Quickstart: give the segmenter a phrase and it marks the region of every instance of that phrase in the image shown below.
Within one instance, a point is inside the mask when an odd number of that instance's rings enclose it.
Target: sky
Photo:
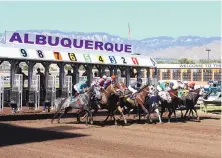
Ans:
[[[94,2],[78,2],[75,1],[71,2],[0,2],[0,33],[4,33],[5,30],[10,31],[34,29],[41,30],[58,30],[68,32],[103,32],[126,38],[128,37],[128,23],[130,24],[131,32],[131,39],[141,39],[153,37],[164,36],[178,37],[181,36],[190,36],[188,35],[205,37],[216,36],[221,36],[221,2],[193,2],[189,1],[185,2],[152,2],[148,1],[140,2],[100,2],[102,1]]]

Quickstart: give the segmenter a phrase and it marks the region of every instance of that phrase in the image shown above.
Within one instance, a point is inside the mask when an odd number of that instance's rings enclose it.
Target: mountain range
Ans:
[[[195,60],[202,59],[208,59],[208,54],[205,49],[211,49],[210,55],[210,59],[217,59],[221,58],[221,47],[222,37],[211,37],[189,36],[183,36],[175,38],[166,36],[155,37],[138,40],[122,38],[118,36],[114,36],[106,33],[98,32],[87,33],[77,32],[64,32],[57,30],[16,30],[19,32],[39,34],[58,36],[70,37],[71,38],[84,39],[101,41],[114,43],[125,43],[133,45],[133,52],[137,54],[141,54],[150,56],[154,58],[173,58],[171,59],[187,58]],[[0,43],[5,43],[4,33],[0,34]]]

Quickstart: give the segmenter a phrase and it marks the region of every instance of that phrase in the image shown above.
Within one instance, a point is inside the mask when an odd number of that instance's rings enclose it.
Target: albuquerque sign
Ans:
[[[67,37],[55,36],[39,34],[24,33],[18,32],[10,32],[6,31],[5,34],[5,42],[7,43],[20,44],[25,44],[36,45],[45,46],[58,47],[67,48],[80,49],[91,50],[106,51],[111,52],[128,53],[132,53],[132,45],[116,43],[105,42],[92,40],[80,39],[71,38]]]

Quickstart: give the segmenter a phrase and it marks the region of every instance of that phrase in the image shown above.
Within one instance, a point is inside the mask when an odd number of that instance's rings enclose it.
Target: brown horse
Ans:
[[[126,106],[131,109],[128,114],[128,116],[129,116],[131,112],[132,112],[134,108],[140,109],[140,107],[141,107],[146,114],[146,118],[150,120],[149,112],[148,111],[145,106],[145,99],[150,91],[150,89],[148,85],[146,85],[140,89],[135,95],[134,93],[134,100],[130,98],[129,94],[132,94],[132,92],[131,92],[126,89],[124,89],[124,93],[122,94],[125,94],[121,97],[120,101],[120,105],[123,107]],[[139,111],[139,121],[140,119],[140,110]],[[123,85],[122,83],[122,87],[124,87]]]
[[[117,110],[118,110],[124,119],[124,123],[126,124],[127,122],[124,115],[123,114],[122,108],[120,107],[119,102],[120,90],[119,92],[120,87],[121,87],[119,83],[113,83],[115,84],[110,84],[106,89],[102,89],[101,91],[102,95],[102,98],[100,102],[100,105],[102,109],[107,109],[108,111],[108,115],[104,121],[103,120],[104,124],[108,119],[110,117],[114,118],[115,125],[116,124],[117,124],[116,120],[114,116],[114,112]]]

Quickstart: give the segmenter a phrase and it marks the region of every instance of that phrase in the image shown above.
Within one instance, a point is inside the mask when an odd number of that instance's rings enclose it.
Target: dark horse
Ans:
[[[161,103],[161,119],[163,115],[163,113],[164,113],[167,108],[169,113],[168,116],[168,122],[170,122],[172,113],[174,113],[175,118],[176,117],[176,113],[175,111],[179,104],[178,91],[177,89],[173,89],[169,91],[168,92],[171,98],[171,101],[169,102],[165,101],[167,100],[162,100]],[[182,111],[181,112],[182,114]]]
[[[187,96],[182,96],[179,101],[180,105],[184,105],[186,108],[186,112],[184,116],[185,119],[186,117],[186,116],[189,110],[191,113],[193,109],[194,110],[196,114],[197,118],[198,121],[199,119],[199,117],[196,110],[195,106],[197,103],[198,99],[202,94],[203,96],[204,90],[201,88],[197,88],[199,89],[194,90],[191,92],[189,92]]]

